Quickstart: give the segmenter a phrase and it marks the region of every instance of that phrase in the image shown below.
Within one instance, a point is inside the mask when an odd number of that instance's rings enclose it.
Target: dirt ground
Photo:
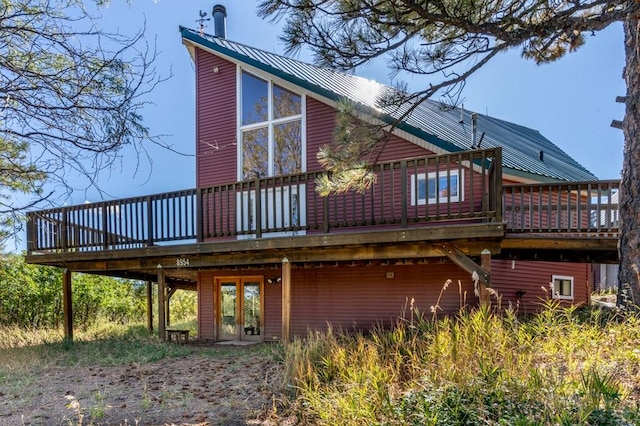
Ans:
[[[114,367],[44,368],[36,374],[25,374],[23,379],[10,380],[0,386],[0,425],[195,425],[257,425],[292,424],[291,420],[276,419],[280,381],[279,365],[270,357],[247,352],[247,347],[231,346],[223,350],[238,352],[221,358],[197,352],[189,356],[167,359],[152,363],[123,365]]]

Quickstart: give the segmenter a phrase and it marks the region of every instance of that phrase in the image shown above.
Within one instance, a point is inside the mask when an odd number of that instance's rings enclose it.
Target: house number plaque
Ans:
[[[190,262],[189,258],[177,258],[176,261],[176,266],[179,267],[184,267],[189,266]]]

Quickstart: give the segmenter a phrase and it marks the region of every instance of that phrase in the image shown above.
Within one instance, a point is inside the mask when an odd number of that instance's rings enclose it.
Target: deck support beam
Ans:
[[[478,278],[478,295],[481,306],[490,303],[488,288],[491,284],[490,277],[491,251],[485,249],[481,253],[481,265],[479,265],[453,244],[444,242],[443,243],[433,244],[439,251],[460,267],[471,274],[475,278],[476,274]]]
[[[153,324],[153,289],[151,281],[147,281],[146,285],[147,305],[147,327],[150,334],[152,334],[154,329]]]
[[[159,336],[162,341],[166,341],[166,334],[165,311],[165,296],[166,292],[165,275],[164,270],[161,265],[158,265],[157,270],[158,297],[158,330]]]
[[[290,342],[290,324],[291,302],[291,264],[286,257],[282,259],[282,275],[281,279],[282,285],[282,339],[285,345]]]
[[[65,268],[62,275],[63,291],[63,313],[64,335],[66,340],[73,341],[73,318],[72,295],[72,273],[70,269]]]

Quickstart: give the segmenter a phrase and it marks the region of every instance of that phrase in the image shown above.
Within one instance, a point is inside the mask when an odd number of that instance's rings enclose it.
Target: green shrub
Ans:
[[[25,264],[22,256],[12,255],[2,255],[0,259],[0,325],[36,329],[61,327],[63,321],[62,302],[62,269]],[[74,322],[81,327],[87,327],[101,320],[121,323],[144,320],[146,305],[145,301],[146,295],[144,285],[138,282],[102,276],[77,273],[73,275],[72,291]]]

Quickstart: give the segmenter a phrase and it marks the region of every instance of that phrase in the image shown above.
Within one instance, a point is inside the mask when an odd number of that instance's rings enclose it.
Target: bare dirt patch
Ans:
[[[280,383],[280,365],[272,356],[244,347],[229,346],[220,349],[225,355],[217,357],[211,348],[197,348],[191,355],[175,358],[166,358],[158,362],[109,366],[59,367],[34,367],[33,371],[0,380],[0,425],[47,425],[76,424],[90,425],[212,425],[279,424],[285,421],[274,420],[279,401]]]

